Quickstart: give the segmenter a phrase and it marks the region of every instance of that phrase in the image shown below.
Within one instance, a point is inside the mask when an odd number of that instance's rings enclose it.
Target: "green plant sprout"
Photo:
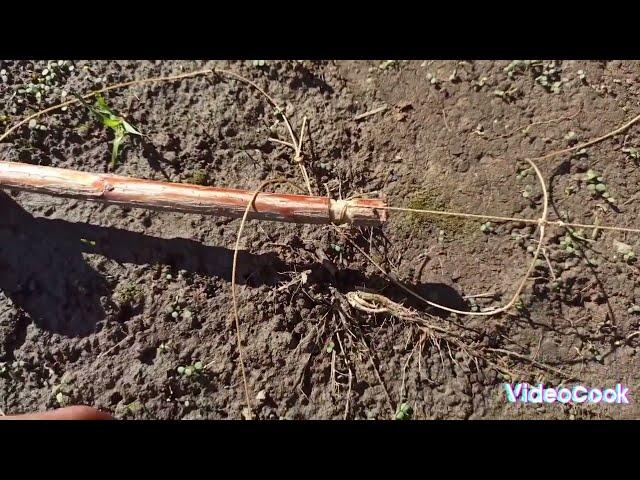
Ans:
[[[200,361],[196,361],[193,365],[187,366],[179,366],[177,369],[177,373],[185,377],[190,377],[201,374],[204,369],[203,363]]]
[[[621,255],[624,261],[629,264],[633,263],[637,260],[637,256],[631,246],[625,243],[615,240],[614,241],[614,245],[616,249],[616,253]]]
[[[510,64],[503,69],[503,70],[511,80],[516,74],[521,74],[527,71],[531,67],[537,67],[543,64],[538,60],[513,60]]]
[[[556,94],[560,93],[563,80],[561,77],[561,68],[557,61],[543,62],[542,65],[536,65],[536,71],[539,75],[535,78],[535,82],[539,84],[548,91]]]
[[[78,94],[73,95],[105,126],[113,130],[114,134],[114,139],[112,147],[112,151],[110,164],[112,169],[116,168],[118,156],[121,150],[123,144],[128,134],[141,136],[142,134],[123,118],[115,113],[107,104],[103,96],[96,94],[96,100],[93,106],[89,104]]]
[[[402,403],[398,408],[395,417],[396,420],[407,420],[411,419],[411,418],[413,411],[411,407],[408,403]]]
[[[622,152],[627,154],[628,158],[630,158],[636,161],[640,160],[640,149],[633,147],[625,147],[627,148],[622,148]]]
[[[587,183],[587,187],[591,194],[595,196],[599,195],[611,204],[615,204],[615,199],[611,195],[605,182],[602,176],[598,173],[591,169],[589,169],[585,175],[585,180]]]
[[[560,238],[560,246],[564,249],[567,254],[577,256],[581,256],[582,252],[581,243],[582,237],[579,235],[584,233],[581,230],[576,232],[570,231],[564,236]]]
[[[630,314],[639,314],[640,312],[640,306],[634,304],[627,309],[627,312]]]
[[[494,231],[493,227],[492,222],[485,222],[480,226],[480,230],[484,233],[490,233]]]
[[[398,62],[397,60],[385,60],[387,61],[383,61],[379,66],[379,69],[384,70],[388,70],[397,66]]]
[[[498,89],[494,90],[493,95],[499,97],[507,103],[510,103],[516,100],[519,94],[519,89],[515,86],[510,88],[505,91],[505,90]]]

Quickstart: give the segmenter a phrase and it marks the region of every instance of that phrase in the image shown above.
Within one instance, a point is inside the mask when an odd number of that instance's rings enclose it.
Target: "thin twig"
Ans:
[[[305,129],[308,117],[304,116],[297,146],[295,148],[294,162],[298,164],[300,168],[301,172],[310,195],[313,195],[309,177],[304,164],[304,159],[302,155],[302,148],[304,136]]]
[[[352,119],[356,121],[361,120],[372,115],[386,111],[388,108],[387,104],[382,106],[377,108],[376,108],[361,114],[357,115]]]
[[[617,135],[625,131],[639,121],[640,121],[640,115],[638,115],[621,126],[606,134],[581,144],[576,145],[572,147],[556,151],[531,159],[536,161],[545,160],[552,157],[589,147],[595,144]]]
[[[275,138],[269,137],[268,140],[272,142],[281,144],[293,149],[297,148],[292,144],[292,143],[280,140]]]
[[[496,348],[488,348],[487,350],[498,353],[502,353],[522,360],[526,361],[539,368],[550,371],[559,375],[565,378],[572,378],[567,374],[560,370],[530,358],[525,355],[520,354],[509,350]]]
[[[250,210],[259,194],[263,190],[265,186],[273,184],[281,184],[285,183],[290,184],[289,180],[279,179],[269,180],[262,183],[254,193],[252,198],[246,207],[238,229],[236,242],[235,244],[232,265],[231,290],[235,325],[236,331],[236,337],[242,376],[244,386],[246,402],[250,415],[252,412],[251,402],[244,364],[244,355],[241,340],[240,324],[237,301],[236,290],[236,282],[237,260],[242,233]]]
[[[510,136],[520,130],[525,130],[530,128],[534,126],[560,122],[564,120],[569,120],[574,118],[580,113],[582,109],[580,108],[574,113],[568,116],[542,121],[535,122],[525,125],[519,127],[514,129],[513,130],[494,138],[505,138]]]
[[[465,299],[486,298],[492,298],[497,296],[500,295],[500,292],[488,292],[486,293],[477,294],[471,295],[466,295],[461,298]]]

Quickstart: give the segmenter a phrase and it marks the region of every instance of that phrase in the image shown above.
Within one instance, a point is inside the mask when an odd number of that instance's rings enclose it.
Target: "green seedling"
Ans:
[[[335,345],[333,341],[330,341],[326,348],[327,353],[332,353],[334,351],[335,347]]]
[[[97,242],[83,238],[81,238],[80,241],[85,244],[90,246],[95,247]]]
[[[484,233],[488,234],[493,232],[494,230],[492,222],[485,222],[480,226],[480,230]]]
[[[541,62],[533,60],[514,60],[507,66],[503,70],[511,80],[516,74],[521,74],[528,70],[532,66],[538,65]]]
[[[579,158],[588,157],[588,153],[586,148],[582,148],[572,154],[572,158]]]
[[[635,305],[630,306],[627,311],[630,314],[640,314],[640,306],[633,304]]]
[[[561,69],[556,61],[549,62],[545,62],[536,66],[534,70],[538,74],[534,80],[548,91],[556,94],[560,93],[563,80],[561,77]]]
[[[169,341],[165,343],[162,343],[159,345],[157,350],[159,354],[163,354],[167,353],[172,350],[171,342]]]
[[[278,106],[274,108],[274,116],[275,116],[277,121],[283,121],[284,119],[284,112],[281,107]],[[276,125],[272,126],[275,127],[275,126]]]
[[[605,182],[603,178],[600,174],[590,168],[586,173],[584,179],[587,184],[587,188],[593,196],[599,196],[603,198],[611,204],[615,204],[615,199],[611,195]]]
[[[67,92],[61,90],[61,86],[66,83],[66,79],[74,70],[74,66],[62,60],[56,61],[49,61],[47,67],[38,72],[34,72],[31,82],[24,85],[17,90],[17,95],[16,102],[20,104],[33,99],[39,103],[48,95],[55,93],[59,93],[61,98],[65,97]],[[64,112],[67,108],[66,106],[61,108]]]
[[[61,377],[60,384],[54,386],[52,390],[52,394],[56,402],[60,406],[66,406],[70,404],[72,399],[72,395],[73,389],[72,384],[74,379],[73,375],[66,374]]]
[[[381,63],[378,68],[382,70],[388,70],[392,68],[394,68],[398,65],[398,61],[396,60],[386,60]]]
[[[100,95],[96,95],[96,100],[93,106],[89,104],[79,95],[73,94],[104,126],[110,128],[114,134],[114,139],[112,147],[111,161],[110,163],[112,169],[116,167],[119,154],[127,135],[136,135],[141,136],[142,134],[123,118],[115,113],[107,104],[104,98]]]
[[[171,317],[175,320],[181,318],[184,320],[190,320],[193,318],[193,314],[190,310],[186,308],[182,309],[179,305],[175,305],[171,313]]]
[[[622,149],[622,152],[627,154],[627,157],[636,161],[640,160],[640,149],[633,147],[627,147]]]
[[[441,85],[442,81],[439,79],[434,75],[430,73],[428,73],[426,77],[429,81],[431,85],[438,87]]]
[[[470,311],[474,312],[478,312],[480,309],[480,307],[477,303],[476,299],[474,298],[470,298],[468,304],[469,302]]]
[[[568,255],[572,256],[581,256],[582,250],[577,234],[570,232],[564,236],[560,238],[560,245]]]
[[[516,178],[517,180],[521,180],[525,178],[533,173],[533,171],[532,167],[525,168],[525,167],[520,166],[517,171]]]
[[[511,235],[511,239],[518,245],[522,247],[524,247],[525,241],[525,237],[515,232],[512,232]]]
[[[411,418],[413,411],[410,405],[406,403],[402,403],[398,408],[395,417],[396,420],[407,420],[411,419]]]
[[[631,246],[625,243],[615,240],[613,241],[617,253],[621,255],[623,260],[627,263],[631,264],[637,260],[637,256]]]
[[[185,377],[199,376],[203,372],[204,368],[202,361],[196,361],[193,365],[187,366],[179,366],[177,369],[177,373]]]
[[[253,66],[257,68],[261,68],[265,66],[266,64],[265,60],[253,60],[252,63]]]
[[[476,92],[480,91],[485,85],[488,78],[486,77],[482,77],[477,80],[472,81],[471,84]]]
[[[330,244],[331,249],[335,251],[336,253],[340,253],[342,251],[342,247],[340,245],[334,244]]]
[[[492,94],[501,98],[504,102],[510,103],[516,100],[518,96],[519,91],[517,87],[513,86],[507,90],[496,89]]]
[[[532,197],[533,193],[533,187],[530,185],[526,185],[523,191],[522,192],[522,197],[528,199],[529,199]]]

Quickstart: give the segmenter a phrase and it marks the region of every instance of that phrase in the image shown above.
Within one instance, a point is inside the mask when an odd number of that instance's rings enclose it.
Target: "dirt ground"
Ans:
[[[256,417],[264,419],[388,419],[400,412],[413,419],[572,418],[637,418],[639,322],[638,235],[549,227],[544,252],[515,309],[497,316],[453,317],[426,306],[390,283],[352,244],[330,227],[254,222],[247,223],[239,260],[238,287],[247,376]],[[75,61],[52,65],[46,61],[0,61],[0,132],[27,115],[78,93],[133,79],[181,73],[215,66],[231,69],[255,81],[279,102],[297,130],[306,114],[310,122],[304,152],[315,194],[344,198],[364,193],[384,197],[390,205],[537,218],[542,208],[541,188],[524,160],[605,134],[639,113],[640,62],[383,61],[222,61]],[[111,412],[118,418],[197,419],[243,418],[245,403],[232,318],[230,286],[232,256],[239,220],[153,211],[7,191],[0,193],[0,408],[5,415],[83,403]],[[285,176],[303,185],[290,150],[268,138],[288,139],[282,122],[257,92],[230,78],[209,76],[168,83],[146,84],[107,93],[106,101],[145,135],[127,140],[115,173],[143,178],[254,189],[265,179]],[[431,300],[469,311],[506,304],[523,276],[536,244],[535,225],[391,213],[384,228],[345,228],[344,233],[405,284]],[[639,130],[635,128],[585,150],[539,162],[551,195],[550,218],[633,227],[640,209]],[[98,172],[108,172],[113,135],[78,105],[21,128],[0,144],[0,159]],[[567,383],[608,387],[620,382],[629,387],[631,405],[513,405],[505,402],[504,381]],[[350,308],[344,296],[354,290],[376,291],[457,332],[477,357],[447,342],[429,341],[417,326],[391,314],[371,314]],[[586,181],[589,169],[602,177],[598,192]],[[53,71],[39,97],[32,87]],[[358,119],[359,115],[383,106],[387,109]],[[494,351],[510,351],[528,360]]]

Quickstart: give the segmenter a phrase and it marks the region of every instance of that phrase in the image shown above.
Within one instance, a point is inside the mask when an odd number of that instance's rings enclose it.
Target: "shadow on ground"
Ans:
[[[0,193],[0,288],[16,305],[27,313],[41,328],[71,336],[83,336],[93,332],[96,323],[105,318],[103,302],[111,296],[111,289],[106,279],[85,261],[83,254],[99,254],[121,263],[148,264],[158,263],[200,274],[230,280],[233,252],[226,248],[209,246],[187,239],[164,239],[115,228],[34,217],[23,209],[10,196]],[[238,283],[263,284],[275,284],[284,264],[275,253],[257,255],[241,252],[238,259]],[[95,242],[95,246],[80,240],[85,239]]]
[[[9,196],[0,191],[0,289],[39,326],[47,330],[70,336],[84,336],[93,332],[96,324],[106,317],[104,306],[111,296],[113,287],[102,274],[88,264],[82,254],[98,254],[121,263],[169,265],[173,268],[231,281],[233,250],[221,247],[209,246],[183,238],[164,239],[120,229],[54,219],[36,218],[22,208]],[[255,254],[240,252],[238,260],[237,283],[253,286],[279,284],[279,272],[291,270],[275,253]],[[399,289],[389,287],[386,279],[376,276],[368,277],[361,272],[347,269],[333,278],[323,274],[313,276],[318,283],[336,283],[340,290],[348,291],[361,285],[387,285],[386,294],[396,301],[408,297]],[[443,284],[423,284],[410,286],[427,299],[452,307],[466,310],[465,302],[455,289]],[[316,272],[323,272],[318,264],[309,266]]]

